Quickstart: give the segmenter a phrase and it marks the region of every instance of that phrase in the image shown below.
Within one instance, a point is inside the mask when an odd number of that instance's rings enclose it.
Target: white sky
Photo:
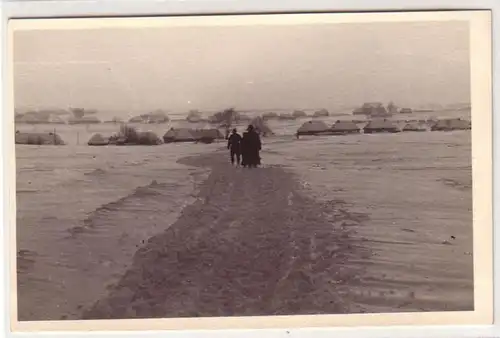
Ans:
[[[396,104],[411,106],[429,103],[470,102],[469,30],[467,22],[444,22],[392,23],[361,23],[290,26],[186,27],[173,27],[136,29],[66,30],[17,31],[14,40],[14,74],[16,107],[65,107],[72,106],[117,111],[125,115],[129,113],[161,108],[172,111],[223,109],[232,106],[241,109],[268,109],[277,108],[292,109],[325,108],[335,110],[336,107],[357,105],[367,101],[384,101],[394,100]]]

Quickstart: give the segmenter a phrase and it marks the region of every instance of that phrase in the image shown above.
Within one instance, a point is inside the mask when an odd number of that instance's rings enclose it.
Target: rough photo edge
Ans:
[[[4,73],[4,80],[3,84],[4,84],[3,90],[4,104],[4,114],[8,114],[9,117],[2,120],[4,123],[4,127],[6,130],[1,134],[5,135],[2,141],[6,141],[5,142],[3,150],[10,149],[14,148],[10,145],[8,143],[12,135],[11,131],[9,127],[9,123],[13,120],[11,120],[11,114],[12,108],[9,104],[8,96],[6,98],[6,90],[8,90],[11,84],[5,80],[5,73],[8,73],[12,71],[12,69],[9,65],[5,63],[5,59],[6,53],[5,48],[4,49],[4,55],[3,53],[4,61],[3,65]],[[4,156],[5,163],[4,170],[4,179],[3,181],[6,185],[5,189],[9,183],[9,177],[15,177],[9,175],[15,175],[15,171],[12,167],[9,160]],[[11,190],[7,196],[4,189],[4,198],[8,199],[6,202],[4,201],[3,207],[11,209],[14,206],[5,203],[11,203],[15,204],[15,199]],[[6,214],[4,220],[7,227],[12,221],[12,216],[6,210]],[[3,19],[3,23],[2,28],[4,28],[4,32],[8,31],[7,26],[7,20],[4,12]],[[494,11],[493,14],[494,19],[493,20],[493,24],[495,24],[495,18],[498,19],[498,11]],[[8,230],[3,233],[10,234],[10,238],[14,237],[12,230]],[[495,68],[496,73],[495,82],[498,78],[498,67]],[[491,334],[492,331],[486,330],[483,334]],[[7,11],[9,4],[4,4],[3,12],[7,7]],[[455,332],[463,334],[462,329],[459,329]],[[55,1],[49,3],[52,5],[57,5],[58,3]],[[11,254],[12,249],[7,246],[6,248]],[[498,61],[498,53],[495,53],[496,61]],[[59,2],[59,4],[68,3],[70,1],[65,1],[63,2]],[[5,39],[5,33],[4,36],[4,47],[6,46]],[[496,107],[497,105],[497,100],[494,100]],[[114,2],[114,6],[117,6],[117,2]],[[471,69],[471,72],[474,73],[474,69]],[[495,36],[496,40],[498,40],[498,36]],[[358,328],[355,330],[359,330],[364,328]],[[77,4],[74,4],[75,7],[78,7]],[[470,5],[478,3],[474,2]],[[98,2],[95,6],[99,6]],[[48,6],[50,4],[43,4]],[[494,235],[496,238],[496,231]],[[496,91],[499,90],[495,87]],[[10,90],[8,94],[10,96]],[[9,258],[9,255],[5,256]],[[200,334],[204,334],[201,331]],[[331,328],[334,330],[336,328]],[[139,332],[136,333],[140,334]],[[11,261],[12,264],[12,258]],[[7,266],[8,269],[8,263]],[[216,332],[213,333],[216,334]],[[435,333],[438,334],[438,332]]]

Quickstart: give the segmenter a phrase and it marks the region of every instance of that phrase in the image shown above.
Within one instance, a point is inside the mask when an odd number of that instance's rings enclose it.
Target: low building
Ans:
[[[396,133],[401,131],[399,129],[392,121],[385,119],[381,120],[372,120],[365,126],[363,130],[365,134],[376,133]]]

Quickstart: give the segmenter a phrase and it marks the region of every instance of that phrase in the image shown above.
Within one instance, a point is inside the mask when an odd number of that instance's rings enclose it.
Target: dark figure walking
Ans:
[[[242,162],[242,166],[254,167],[254,168],[261,164],[260,151],[262,146],[259,134],[255,131],[253,126],[249,124],[247,131],[243,133],[243,137],[241,142]]]
[[[235,157],[237,165],[240,165],[241,153],[241,145],[242,137],[238,134],[236,129],[232,129],[232,133],[228,138],[228,143],[227,147],[230,151],[231,164],[235,164]]]

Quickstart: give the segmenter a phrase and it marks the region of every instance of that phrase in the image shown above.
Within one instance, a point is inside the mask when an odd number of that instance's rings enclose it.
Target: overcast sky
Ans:
[[[302,108],[325,108],[333,110],[340,106],[361,104],[366,101],[393,101],[400,105],[412,106],[424,103],[470,102],[469,34],[467,22],[444,22],[394,23],[361,23],[289,26],[187,27],[181,27],[87,30],[17,31],[14,40],[14,60],[15,102],[17,107],[81,107],[119,111],[125,115],[134,112],[160,108],[173,111],[221,109],[232,106],[243,109]]]

